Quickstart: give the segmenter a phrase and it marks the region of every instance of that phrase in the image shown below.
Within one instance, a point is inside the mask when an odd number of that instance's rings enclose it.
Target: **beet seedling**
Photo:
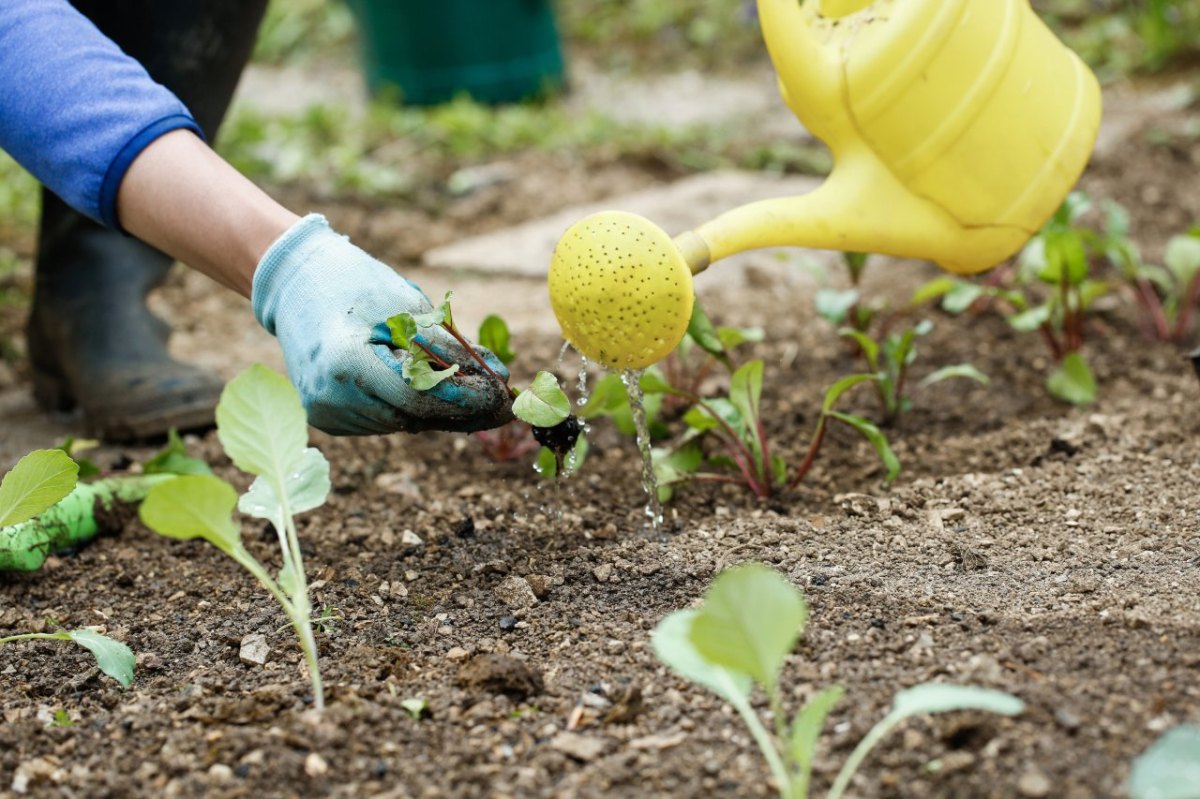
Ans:
[[[856,375],[837,381],[826,392],[817,424],[803,461],[793,471],[781,456],[773,453],[762,422],[761,405],[764,364],[756,359],[741,366],[732,374],[728,397],[707,399],[687,394],[661,381],[642,381],[643,392],[681,395],[694,404],[682,417],[689,430],[674,448],[656,450],[654,461],[662,500],[668,500],[675,486],[693,480],[741,485],[763,500],[783,490],[792,490],[809,473],[823,445],[830,422],[837,421],[850,426],[866,438],[876,451],[886,468],[888,483],[899,474],[900,466],[882,430],[865,418],[835,410],[843,395],[856,385],[874,380],[873,375]],[[718,441],[719,454],[706,454],[701,441],[705,435]]]
[[[511,388],[486,362],[455,327],[450,304],[453,292],[447,292],[442,303],[432,311],[420,314],[402,313],[388,319],[386,323],[394,346],[409,353],[401,372],[415,390],[424,391],[434,388],[444,380],[452,379],[459,369],[458,365],[445,363],[422,339],[420,331],[439,326],[457,340],[486,373],[506,388],[514,399],[513,412],[516,417],[532,426],[533,437],[543,448],[538,457],[537,469],[544,477],[568,476],[578,469],[586,454],[586,440],[582,426],[570,412],[570,401],[554,376],[547,372],[539,372],[531,386],[519,392]],[[509,331],[501,318],[493,316],[485,320],[479,335],[481,345],[489,347],[506,366],[515,356],[509,347]],[[507,442],[499,443],[504,433],[498,433],[491,440],[497,448],[509,446]]]
[[[312,609],[294,516],[323,505],[330,489],[328,462],[318,450],[308,446],[307,419],[298,394],[287,379],[262,365],[251,366],[226,386],[217,408],[218,437],[225,451],[237,467],[257,477],[247,492],[239,498],[232,485],[212,475],[185,475],[153,488],[140,507],[140,518],[150,528],[167,537],[185,540],[200,538],[210,542],[254,576],[281,606],[297,635],[307,665],[316,709],[324,709],[324,695],[312,622]],[[277,533],[283,564],[275,577],[243,547],[239,525],[231,518],[235,508],[246,514],[269,521]]]
[[[899,333],[890,333],[877,340],[865,331],[847,327],[838,331],[839,335],[855,342],[867,363],[879,395],[883,413],[883,426],[893,426],[902,415],[912,409],[912,402],[906,390],[909,368],[917,357],[916,339],[932,331],[932,322],[923,320]],[[971,379],[983,385],[988,385],[988,378],[970,363],[962,363],[941,368],[922,379],[918,385],[922,387],[953,378]]]
[[[744,722],[769,767],[780,799],[808,799],[818,739],[828,716],[843,694],[841,686],[832,686],[814,695],[788,723],[781,683],[782,671],[806,624],[809,615],[803,595],[774,570],[753,563],[726,571],[715,579],[699,608],[674,612],[660,621],[651,638],[657,658],[680,676],[707,689],[731,705]],[[1012,717],[1022,712],[1025,704],[1007,693],[974,687],[927,683],[897,693],[891,711],[867,733],[843,765],[828,794],[828,799],[839,799],[872,749],[891,731],[912,716],[963,710],[982,710]],[[766,695],[773,723],[769,729],[750,702],[755,685]]]
[[[23,641],[46,640],[59,640],[70,641],[87,650],[92,654],[100,670],[126,688],[132,684],[136,662],[136,658],[127,645],[87,628],[75,630],[50,633],[29,633],[0,637],[0,646]]]
[[[520,420],[515,419],[494,430],[480,431],[472,435],[479,441],[486,456],[493,461],[502,463],[521,459],[538,450],[539,444],[532,435],[531,428]],[[509,328],[501,316],[493,314],[485,318],[481,324],[477,338],[478,343],[493,352],[501,363],[508,368],[517,357],[511,348]]]
[[[1085,339],[1086,321],[1096,301],[1113,290],[1109,282],[1092,277],[1092,260],[1099,252],[1095,233],[1080,225],[1078,220],[1091,209],[1091,202],[1084,194],[1072,193],[1055,215],[1021,252],[1016,269],[1002,270],[986,283],[975,283],[951,277],[937,278],[919,289],[913,297],[913,305],[938,299],[946,312],[957,315],[984,303],[991,303],[1015,331],[1039,333],[1058,365],[1045,382],[1048,392],[1059,400],[1078,405],[1090,404],[1096,397],[1096,381],[1082,351]]]

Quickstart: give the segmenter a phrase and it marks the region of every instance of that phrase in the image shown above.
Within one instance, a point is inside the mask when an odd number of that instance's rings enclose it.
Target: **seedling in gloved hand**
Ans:
[[[422,391],[430,390],[446,380],[452,380],[459,370],[458,364],[449,364],[423,342],[420,331],[440,326],[459,342],[487,374],[506,387],[513,399],[513,415],[533,427],[533,438],[544,447],[538,459],[538,471],[545,476],[567,476],[580,466],[587,447],[582,424],[570,414],[571,403],[553,375],[547,372],[539,372],[531,386],[519,393],[494,371],[455,327],[450,304],[453,292],[447,292],[442,303],[432,311],[420,314],[401,313],[386,320],[394,345],[410,355],[403,367],[403,375],[413,388]],[[490,349],[506,366],[515,356],[509,347],[509,331],[501,318],[493,315],[485,320],[479,335],[480,344]],[[495,443],[501,433],[483,439]],[[502,452],[507,455],[510,449],[505,441]]]

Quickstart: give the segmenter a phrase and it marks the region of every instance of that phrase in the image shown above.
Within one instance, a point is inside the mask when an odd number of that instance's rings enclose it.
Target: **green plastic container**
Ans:
[[[550,0],[349,0],[359,22],[361,49],[368,86],[377,97],[395,94],[407,105],[431,105],[446,102],[464,93],[483,103],[500,103],[520,101],[559,88],[564,82],[564,63]]]

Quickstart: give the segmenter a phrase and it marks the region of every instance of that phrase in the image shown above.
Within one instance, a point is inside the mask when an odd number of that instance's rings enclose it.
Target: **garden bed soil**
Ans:
[[[855,797],[1119,797],[1132,759],[1168,728],[1200,713],[1200,616],[1196,596],[1200,567],[1197,377],[1179,349],[1143,340],[1126,306],[1099,315],[1088,349],[1103,389],[1097,405],[1077,410],[1050,401],[1041,385],[1050,363],[1038,340],[1013,333],[995,316],[937,317],[916,370],[969,360],[992,378],[989,389],[956,380],[926,389],[891,438],[906,470],[888,490],[873,452],[850,433],[835,429],[812,476],[794,493],[763,503],[726,485],[683,489],[660,532],[646,531],[635,448],[599,423],[583,475],[565,484],[541,483],[526,464],[489,464],[468,437],[434,434],[355,440],[314,437],[332,464],[334,491],[326,507],[300,520],[315,603],[334,617],[319,637],[330,708],[315,716],[292,634],[276,606],[236,566],[207,545],[160,539],[135,524],[31,575],[0,577],[0,632],[100,625],[139,653],[137,681],[127,692],[101,676],[82,652],[45,642],[9,647],[0,654],[0,793],[21,788],[33,796],[142,797],[256,796],[527,797],[763,797],[771,795],[766,769],[737,718],[716,699],[665,671],[649,650],[649,634],[662,615],[695,602],[721,568],[761,560],[784,572],[808,596],[812,620],[785,673],[793,703],[834,682],[848,691],[832,715],[816,769],[822,787],[900,688],[934,679],[1010,690],[1029,704],[1014,720],[969,713],[914,720],[884,743],[853,785]],[[765,325],[768,340],[752,350],[768,364],[764,406],[769,433],[793,464],[802,456],[824,386],[857,366],[805,297],[751,284],[703,298],[719,322]],[[1136,238],[1149,253],[1200,215],[1196,140],[1153,145],[1142,135],[1119,156],[1093,166],[1084,184],[1130,205]],[[898,297],[934,272],[917,267],[872,275],[872,290]],[[527,372],[557,359],[556,341],[518,336]],[[265,666],[240,661],[240,641],[264,633],[271,649]],[[273,534],[249,520],[244,535],[257,556],[271,558]],[[210,434],[195,447],[244,488]],[[484,203],[466,227],[487,229],[491,210]],[[426,699],[428,716],[414,720],[403,702]],[[406,234],[367,225],[355,237]],[[46,725],[61,707],[75,726]],[[867,392],[851,404],[874,414]],[[538,175],[546,193],[564,185]]]

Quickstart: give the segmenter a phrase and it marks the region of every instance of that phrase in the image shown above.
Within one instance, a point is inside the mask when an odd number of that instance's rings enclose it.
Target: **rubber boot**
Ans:
[[[157,437],[174,428],[182,430],[211,427],[223,382],[213,374],[173,361],[166,352],[170,327],[146,308],[146,295],[164,281],[173,263],[169,256],[120,232],[107,229],[71,209],[44,190],[33,303],[26,333],[36,401],[49,410],[80,409],[89,435],[115,442]],[[252,48],[267,0],[183,0],[167,3],[154,0],[78,0],[72,4],[186,104],[210,141],[214,138]]]

